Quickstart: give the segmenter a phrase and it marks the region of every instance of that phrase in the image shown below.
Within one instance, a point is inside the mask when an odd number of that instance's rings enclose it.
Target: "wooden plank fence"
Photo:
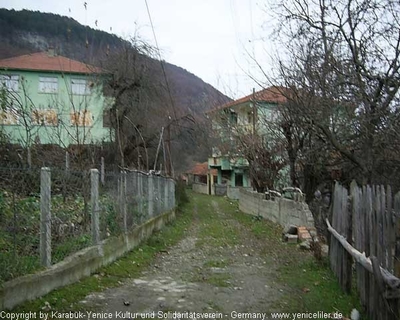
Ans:
[[[353,181],[350,187],[350,192],[338,183],[335,184],[333,199],[331,223],[327,220],[328,229],[331,234],[329,250],[330,267],[338,279],[343,290],[349,293],[352,289],[352,279],[355,271],[356,287],[362,304],[370,319],[381,319],[385,320],[400,319],[399,307],[400,291],[400,228],[400,191],[393,199],[391,187],[377,186],[366,186],[360,187]]]

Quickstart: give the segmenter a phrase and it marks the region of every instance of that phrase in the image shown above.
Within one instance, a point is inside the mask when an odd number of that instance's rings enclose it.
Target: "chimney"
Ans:
[[[55,56],[55,52],[54,47],[50,46],[48,48],[48,52],[47,52],[49,57],[53,57]]]

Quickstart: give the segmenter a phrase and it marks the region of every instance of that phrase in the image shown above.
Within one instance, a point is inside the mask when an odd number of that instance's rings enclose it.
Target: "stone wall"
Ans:
[[[241,188],[239,192],[239,206],[240,210],[246,213],[258,216],[259,215],[266,219],[270,220],[283,226],[290,224],[298,226],[314,227],[314,220],[311,212],[305,202],[291,200],[283,198],[276,198],[276,200],[265,200],[265,195],[257,192]]]

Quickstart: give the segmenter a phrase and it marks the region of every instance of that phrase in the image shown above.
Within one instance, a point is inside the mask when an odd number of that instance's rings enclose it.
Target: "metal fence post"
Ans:
[[[148,181],[148,193],[147,191],[148,200],[147,198],[148,204],[148,218],[149,218],[153,217],[154,209],[154,182],[153,177],[154,176],[150,175],[148,177],[147,175]]]
[[[50,168],[44,167],[41,170],[40,193],[41,191],[40,198],[41,219],[40,228],[40,256],[41,264],[46,267],[51,267],[51,173]]]
[[[91,217],[92,237],[92,241],[95,246],[100,243],[99,217],[99,171],[96,169],[92,169],[90,170],[91,182],[91,205],[92,213]]]

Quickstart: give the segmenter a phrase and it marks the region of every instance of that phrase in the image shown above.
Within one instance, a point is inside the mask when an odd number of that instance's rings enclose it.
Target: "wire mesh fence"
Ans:
[[[171,179],[160,176],[151,175],[138,171],[125,171],[117,173],[106,173],[104,179],[104,184],[101,185],[100,190],[99,211],[100,209],[100,238],[104,239],[110,236],[117,235],[130,230],[136,226],[148,220],[172,209],[175,205],[175,182]]]
[[[0,283],[61,261],[72,253],[112,236],[117,236],[154,217],[170,210],[175,207],[175,182],[171,179],[136,171],[106,172],[96,169],[81,171],[72,171],[65,168],[61,169],[37,168],[30,169],[22,168],[0,168]]]
[[[10,168],[0,168],[0,282],[31,272],[40,268],[39,253],[40,211],[40,185],[39,181],[40,169]]]

